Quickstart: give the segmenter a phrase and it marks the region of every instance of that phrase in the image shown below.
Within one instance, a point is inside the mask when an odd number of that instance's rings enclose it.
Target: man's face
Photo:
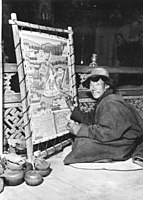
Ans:
[[[100,78],[99,80],[95,82],[91,81],[90,82],[90,88],[89,88],[94,99],[98,99],[99,98],[103,95],[106,90],[106,86],[103,80]]]

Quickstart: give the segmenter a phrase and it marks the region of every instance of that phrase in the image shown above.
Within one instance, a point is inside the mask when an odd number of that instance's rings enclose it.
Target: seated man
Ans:
[[[121,95],[113,94],[113,90],[111,88],[111,83],[109,75],[106,69],[97,67],[99,68],[94,68],[83,83],[83,85],[90,89],[93,98],[97,100],[95,107],[95,109],[89,112],[85,113],[82,112],[79,107],[74,107],[71,99],[67,99],[67,103],[72,112],[71,116],[71,120],[68,124],[69,131],[74,135],[72,143],[72,149],[70,153],[66,156],[64,160],[64,164],[68,164],[90,162],[106,162],[121,161],[126,160],[132,157],[134,162],[142,166],[143,160],[143,121],[135,109],[130,105],[125,102]]]

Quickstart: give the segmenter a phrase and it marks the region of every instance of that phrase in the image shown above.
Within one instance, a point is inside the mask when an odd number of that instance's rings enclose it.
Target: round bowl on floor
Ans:
[[[20,155],[23,154],[21,155],[26,155],[26,147],[25,147],[18,145],[15,147],[15,150],[16,154]]]
[[[50,162],[47,161],[43,159],[37,159],[35,162],[35,169],[38,170],[48,170],[50,167]]]
[[[36,169],[35,171],[41,175],[43,177],[45,177],[49,175],[51,171],[51,168],[49,168],[45,170],[40,170]]]
[[[14,163],[9,161],[7,161],[7,168],[14,171],[18,170],[22,170],[23,168],[23,164]]]
[[[4,179],[2,178],[0,178],[0,194],[4,189]]]
[[[6,169],[3,175],[2,175],[6,184],[6,185],[11,186],[15,186],[20,184],[23,183],[24,179],[24,171],[22,170],[15,171],[7,169]]]
[[[29,170],[31,171],[27,171],[25,174],[24,178],[27,185],[31,186],[35,186],[39,185],[43,182],[43,178],[39,173],[34,170]]]

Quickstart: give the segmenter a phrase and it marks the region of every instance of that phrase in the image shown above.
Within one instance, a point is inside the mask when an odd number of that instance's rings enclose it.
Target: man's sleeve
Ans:
[[[95,110],[91,110],[90,112],[85,113],[81,111],[79,107],[75,107],[77,108],[74,108],[73,113],[72,111],[71,119],[79,123],[88,124],[86,125],[94,124],[94,121],[95,117],[94,119],[95,114]]]

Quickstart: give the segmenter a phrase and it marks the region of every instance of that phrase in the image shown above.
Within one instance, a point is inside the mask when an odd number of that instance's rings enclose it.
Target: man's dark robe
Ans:
[[[64,160],[64,164],[80,163],[87,162],[108,162],[126,160],[131,157],[135,158],[136,156],[143,157],[143,121],[139,114],[132,106],[125,102],[121,95],[113,94],[110,88],[98,101],[95,109],[88,113],[83,113],[78,106],[75,108],[71,116],[71,119],[81,124],[81,127],[78,132],[74,139],[72,146],[72,151],[68,154]]]

